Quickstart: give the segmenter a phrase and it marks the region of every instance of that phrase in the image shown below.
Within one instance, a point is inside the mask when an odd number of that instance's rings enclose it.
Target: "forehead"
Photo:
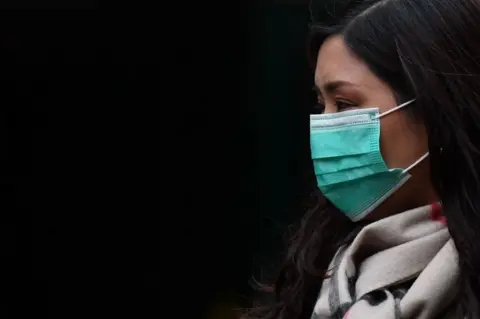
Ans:
[[[317,59],[317,64],[315,72],[315,83],[320,87],[327,82],[340,81],[345,81],[357,84],[367,84],[372,81],[375,81],[375,77],[366,64],[362,61],[349,50],[341,36],[333,36],[326,39],[320,48]]]

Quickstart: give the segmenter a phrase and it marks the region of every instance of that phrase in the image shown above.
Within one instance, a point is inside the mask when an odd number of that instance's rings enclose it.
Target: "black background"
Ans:
[[[308,109],[314,103],[311,91],[312,75],[306,61],[305,40],[309,16],[306,1],[272,1],[251,3],[239,1],[216,3],[167,3],[149,8],[135,8],[128,4],[102,4],[91,1],[1,1],[1,81],[3,95],[0,122],[0,190],[3,206],[0,223],[0,244],[3,268],[0,278],[0,317],[5,318],[52,318],[129,316],[137,318],[196,317],[210,313],[219,305],[248,306],[252,293],[247,283],[253,274],[260,276],[270,274],[282,248],[281,237],[287,225],[299,217],[299,201],[304,185],[303,173],[308,161]]]

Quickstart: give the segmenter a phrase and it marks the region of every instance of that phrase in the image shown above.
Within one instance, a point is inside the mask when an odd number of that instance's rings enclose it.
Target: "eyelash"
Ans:
[[[343,110],[354,107],[358,106],[357,104],[350,102],[339,100],[341,101],[336,101],[336,103],[337,111],[340,112]],[[325,105],[319,102],[314,106],[314,111],[318,113],[323,113],[325,110]]]
[[[343,101],[337,101],[336,104],[338,110],[340,111],[344,109],[359,106],[356,104],[351,102]],[[339,104],[343,104],[343,106],[339,106]]]

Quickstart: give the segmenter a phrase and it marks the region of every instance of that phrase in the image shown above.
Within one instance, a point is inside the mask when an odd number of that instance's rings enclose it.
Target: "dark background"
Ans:
[[[304,172],[308,164],[308,110],[313,105],[312,74],[307,63],[305,48],[309,15],[306,1],[239,1],[216,3],[177,3],[148,8],[135,8],[126,4],[101,5],[93,1],[1,1],[1,79],[3,98],[0,131],[0,192],[4,209],[0,220],[2,272],[0,283],[0,317],[5,318],[69,318],[79,315],[94,317],[126,316],[140,318],[186,317],[228,318],[226,312],[215,315],[215,309],[249,306],[253,294],[248,283],[253,274],[265,280],[273,273],[283,247],[282,236],[288,225],[300,216],[299,202],[305,185]]]

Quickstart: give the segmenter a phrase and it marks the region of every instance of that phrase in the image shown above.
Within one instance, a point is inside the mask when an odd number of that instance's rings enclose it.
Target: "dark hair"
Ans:
[[[318,0],[311,5],[312,18],[309,55],[314,62],[320,46],[329,35],[342,35],[347,46],[370,67],[375,74],[391,86],[399,100],[415,97],[417,103],[408,109],[414,118],[424,123],[428,134],[432,182],[440,198],[448,223],[448,228],[458,250],[460,271],[457,318],[480,318],[480,67],[480,2],[473,0],[456,1],[452,0]],[[361,226],[350,222],[316,191],[312,194],[315,204],[304,216],[294,237],[275,285],[275,303],[252,312],[250,316],[265,319],[291,319],[310,318],[328,266],[337,248],[355,235]],[[321,7],[315,8],[317,2]]]

